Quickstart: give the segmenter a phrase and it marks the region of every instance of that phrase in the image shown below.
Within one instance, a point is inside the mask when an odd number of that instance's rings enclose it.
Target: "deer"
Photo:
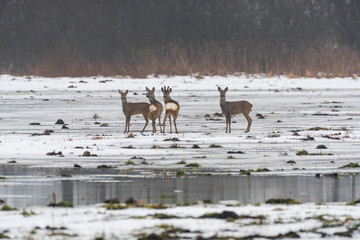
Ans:
[[[170,133],[172,133],[172,128],[171,115],[173,118],[173,120],[175,128],[176,133],[178,134],[179,132],[176,125],[176,119],[177,119],[180,108],[180,106],[178,102],[172,99],[171,100],[170,93],[172,92],[172,88],[171,88],[164,86],[165,87],[160,89],[163,93],[163,97],[165,105],[165,116],[163,120],[163,133],[165,133],[165,123],[167,119],[168,118],[169,118],[170,126]]]
[[[142,114],[146,122],[141,132],[142,133],[144,132],[147,125],[148,125],[150,114],[150,104],[146,102],[141,102],[131,103],[127,102],[127,98],[128,90],[124,92],[118,89],[119,94],[121,95],[122,107],[123,112],[126,117],[126,121],[124,133],[129,133],[130,131],[130,120],[132,115]]]
[[[245,130],[246,133],[250,131],[251,123],[252,125],[252,120],[249,115],[250,112],[253,111],[253,105],[247,101],[243,101],[227,102],[226,99],[226,92],[228,91],[228,87],[227,87],[223,90],[219,87],[218,86],[218,90],[220,93],[220,106],[223,114],[225,115],[226,119],[226,132],[224,133],[231,133],[231,116],[237,114],[242,113],[245,117],[247,119],[248,125],[246,131]]]
[[[150,104],[150,117],[148,117],[152,120],[153,132],[154,133],[156,133],[156,118],[158,118],[159,119],[160,131],[162,134],[161,122],[160,118],[163,111],[163,107],[161,103],[155,99],[155,87],[153,87],[151,91],[148,87],[145,88],[147,92],[146,96],[149,100]]]

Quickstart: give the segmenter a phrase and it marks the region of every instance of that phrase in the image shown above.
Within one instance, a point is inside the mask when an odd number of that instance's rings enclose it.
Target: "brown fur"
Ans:
[[[233,115],[241,113],[244,115],[248,122],[248,124],[247,128],[245,132],[249,132],[252,123],[252,119],[250,118],[249,114],[252,110],[253,105],[247,101],[243,101],[227,102],[226,99],[226,92],[228,91],[228,87],[227,87],[223,90],[219,87],[218,86],[218,90],[220,93],[220,106],[222,110],[222,113],[225,115],[226,119],[226,133],[229,132],[230,134],[231,130],[231,115]]]
[[[180,106],[178,102],[172,99],[171,100],[170,94],[172,90],[171,88],[164,86],[164,88],[161,88],[162,93],[163,91],[163,96],[165,104],[166,107],[166,104],[171,103],[176,105],[176,109],[166,109],[165,114],[165,116],[163,122],[163,131],[165,134],[165,123],[167,118],[169,118],[170,126],[170,133],[172,133],[171,116],[173,117],[173,120],[175,128],[176,133],[179,133],[178,128],[177,130],[176,119],[177,119],[180,108]]]
[[[163,111],[163,107],[161,103],[155,99],[155,89],[153,86],[152,90],[146,87],[146,91],[147,91],[146,97],[148,97],[151,105],[154,105],[156,108],[156,110],[151,112],[149,117],[152,121],[153,131],[153,133],[156,133],[156,118],[160,119],[159,120],[160,130],[161,134],[163,132],[161,126],[161,120],[160,122],[161,115]]]
[[[128,91],[127,89],[124,93],[120,90],[119,90],[118,91],[121,96],[122,104],[122,108],[123,112],[126,117],[126,121],[124,133],[129,133],[130,124],[131,116],[133,115],[142,114],[146,122],[145,125],[140,133],[144,132],[145,129],[148,123],[150,114],[150,104],[145,102],[129,103],[127,101],[127,97]]]

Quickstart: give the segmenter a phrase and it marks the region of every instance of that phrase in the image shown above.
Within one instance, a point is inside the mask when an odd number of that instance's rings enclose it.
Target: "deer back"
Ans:
[[[150,104],[145,102],[138,102],[134,103],[127,103],[123,104],[123,113],[126,115],[130,115],[143,114],[145,115],[149,113],[150,111]]]
[[[236,101],[232,102],[225,102],[225,104],[221,104],[221,108],[223,113],[226,114],[232,114],[230,115],[242,113],[245,114],[249,114],[249,113],[251,110],[253,105],[251,104],[247,101]]]

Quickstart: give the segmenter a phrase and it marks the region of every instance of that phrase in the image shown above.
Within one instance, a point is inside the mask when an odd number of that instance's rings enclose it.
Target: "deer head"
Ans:
[[[227,87],[223,90],[219,87],[218,86],[218,90],[220,93],[220,98],[225,98],[226,96],[226,92],[228,91],[228,87]]]
[[[119,88],[118,91],[121,96],[122,103],[126,103],[127,102],[127,98],[128,90],[127,90],[124,92],[122,92]]]
[[[155,93],[154,95],[155,90],[154,86],[151,91],[148,87],[146,87],[146,91],[147,91],[146,97],[149,98],[150,101],[154,99],[155,99]]]
[[[170,94],[172,90],[172,88],[168,88],[170,87],[168,85],[167,89],[165,85],[163,89],[162,87],[161,90],[163,93],[164,102],[166,102],[170,101],[171,97],[170,99]]]

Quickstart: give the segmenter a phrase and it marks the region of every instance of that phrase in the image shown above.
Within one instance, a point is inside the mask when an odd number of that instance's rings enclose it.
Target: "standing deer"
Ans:
[[[172,133],[171,116],[172,114],[176,133],[179,133],[176,124],[176,120],[178,116],[178,113],[180,109],[180,106],[178,102],[172,99],[171,100],[170,94],[172,90],[171,88],[164,86],[165,87],[160,89],[163,93],[163,97],[165,104],[165,116],[163,122],[163,133],[165,133],[165,123],[167,118],[169,118],[170,126],[170,133]]]
[[[126,117],[126,121],[124,134],[125,132],[129,133],[130,131],[129,129],[131,116],[133,115],[142,114],[146,122],[145,125],[140,133],[144,132],[145,129],[149,121],[150,111],[150,104],[145,102],[127,103],[127,97],[128,91],[127,89],[124,93],[120,90],[118,90],[118,91],[121,96],[122,106],[123,112]]]
[[[155,95],[155,89],[153,86],[152,90],[146,87],[146,91],[147,91],[146,97],[149,98],[150,104],[150,117],[148,117],[152,120],[153,132],[154,133],[156,133],[156,118],[158,118],[159,119],[160,131],[162,134],[161,122],[160,120],[162,112],[163,112],[163,108],[162,104],[158,101],[156,100]]]
[[[229,129],[229,134],[231,131],[231,115],[233,115],[241,113],[244,115],[248,122],[248,124],[247,128],[245,132],[249,132],[252,123],[252,119],[249,116],[250,111],[252,111],[252,109],[253,105],[247,101],[243,101],[229,102],[226,101],[226,92],[228,91],[228,87],[227,87],[223,90],[219,87],[218,86],[218,90],[220,93],[220,106],[223,114],[225,115],[226,119],[226,134],[228,131],[228,127]]]

